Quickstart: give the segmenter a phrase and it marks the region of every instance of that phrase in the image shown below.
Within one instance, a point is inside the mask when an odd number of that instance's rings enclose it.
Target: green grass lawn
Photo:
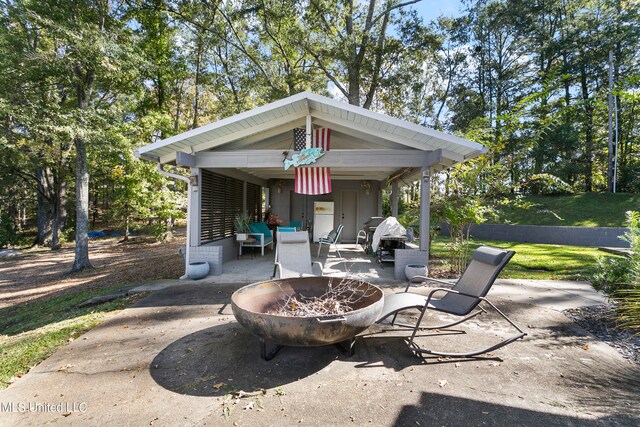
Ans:
[[[604,227],[624,227],[625,212],[629,210],[640,210],[640,194],[585,193],[584,194],[551,196],[528,196],[524,198],[525,207],[503,206],[497,206],[498,220],[489,221],[506,224],[531,225]]]
[[[121,298],[95,306],[78,308],[78,304],[96,295],[103,294],[109,290],[101,289],[57,296],[44,301],[30,302],[0,310],[0,389],[6,388],[14,378],[24,375],[33,367],[51,355],[59,348],[106,320],[139,299],[139,296]]]
[[[595,257],[605,255],[595,248],[544,244],[518,243],[491,241],[472,241],[469,246],[474,249],[484,244],[516,251],[515,255],[500,275],[501,278],[573,280],[586,280],[587,276],[595,268]],[[434,241],[431,248],[432,255],[444,261],[449,257],[446,247],[450,239],[439,235]]]

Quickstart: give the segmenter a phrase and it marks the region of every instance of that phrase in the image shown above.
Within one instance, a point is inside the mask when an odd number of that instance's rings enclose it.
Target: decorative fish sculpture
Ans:
[[[297,167],[302,165],[306,165],[311,164],[316,162],[318,158],[322,157],[325,153],[319,148],[308,148],[301,150],[298,154],[294,154],[291,159],[284,158],[284,169],[287,170],[292,166]]]

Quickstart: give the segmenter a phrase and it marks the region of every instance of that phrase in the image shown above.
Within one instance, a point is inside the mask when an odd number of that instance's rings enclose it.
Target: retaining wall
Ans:
[[[627,228],[607,227],[586,227],[552,226],[514,225],[492,224],[481,224],[472,226],[471,232],[472,238],[479,239],[516,242],[555,244],[581,246],[590,246],[629,247],[628,243],[618,238],[628,230]],[[447,224],[441,224],[441,234],[449,236],[449,229]]]

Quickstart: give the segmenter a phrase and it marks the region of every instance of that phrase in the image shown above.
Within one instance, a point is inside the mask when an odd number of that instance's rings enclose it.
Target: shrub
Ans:
[[[9,215],[3,213],[0,217],[0,249],[9,246],[15,242],[16,236],[14,225],[12,220]]]
[[[597,259],[595,272],[591,275],[590,280],[593,287],[606,293],[616,304],[616,309],[622,326],[640,331],[640,212],[629,211],[626,215],[626,224],[629,229],[621,238],[630,244],[631,257],[601,258]]]
[[[549,195],[558,194],[570,194],[574,192],[570,185],[555,175],[543,173],[531,176],[525,183],[521,184],[521,191],[526,194],[545,194]]]
[[[158,241],[163,242],[171,239],[171,230],[168,224],[164,221],[157,221],[145,227],[144,226],[144,230],[152,236]]]
[[[451,240],[448,245],[449,257],[449,262],[453,270],[460,273],[465,269],[469,255],[469,241],[471,230],[473,225],[485,222],[490,213],[488,208],[482,205],[478,197],[471,195],[459,196],[461,195],[435,196],[432,205],[432,218],[436,220],[443,221],[448,224]]]

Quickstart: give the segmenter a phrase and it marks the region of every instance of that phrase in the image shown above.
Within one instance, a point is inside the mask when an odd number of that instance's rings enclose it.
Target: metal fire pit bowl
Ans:
[[[336,285],[343,279],[324,277],[306,277],[269,280],[248,285],[235,292],[232,296],[232,309],[235,317],[241,325],[263,340],[268,340],[281,345],[292,346],[321,346],[339,343],[353,338],[373,324],[381,313],[383,306],[383,293],[381,289],[368,283],[354,280],[353,285],[357,292],[364,296],[353,306],[353,310],[342,315],[297,317],[267,314],[267,312],[281,307],[289,295],[301,295],[307,297],[319,297],[327,291],[330,283]]]

